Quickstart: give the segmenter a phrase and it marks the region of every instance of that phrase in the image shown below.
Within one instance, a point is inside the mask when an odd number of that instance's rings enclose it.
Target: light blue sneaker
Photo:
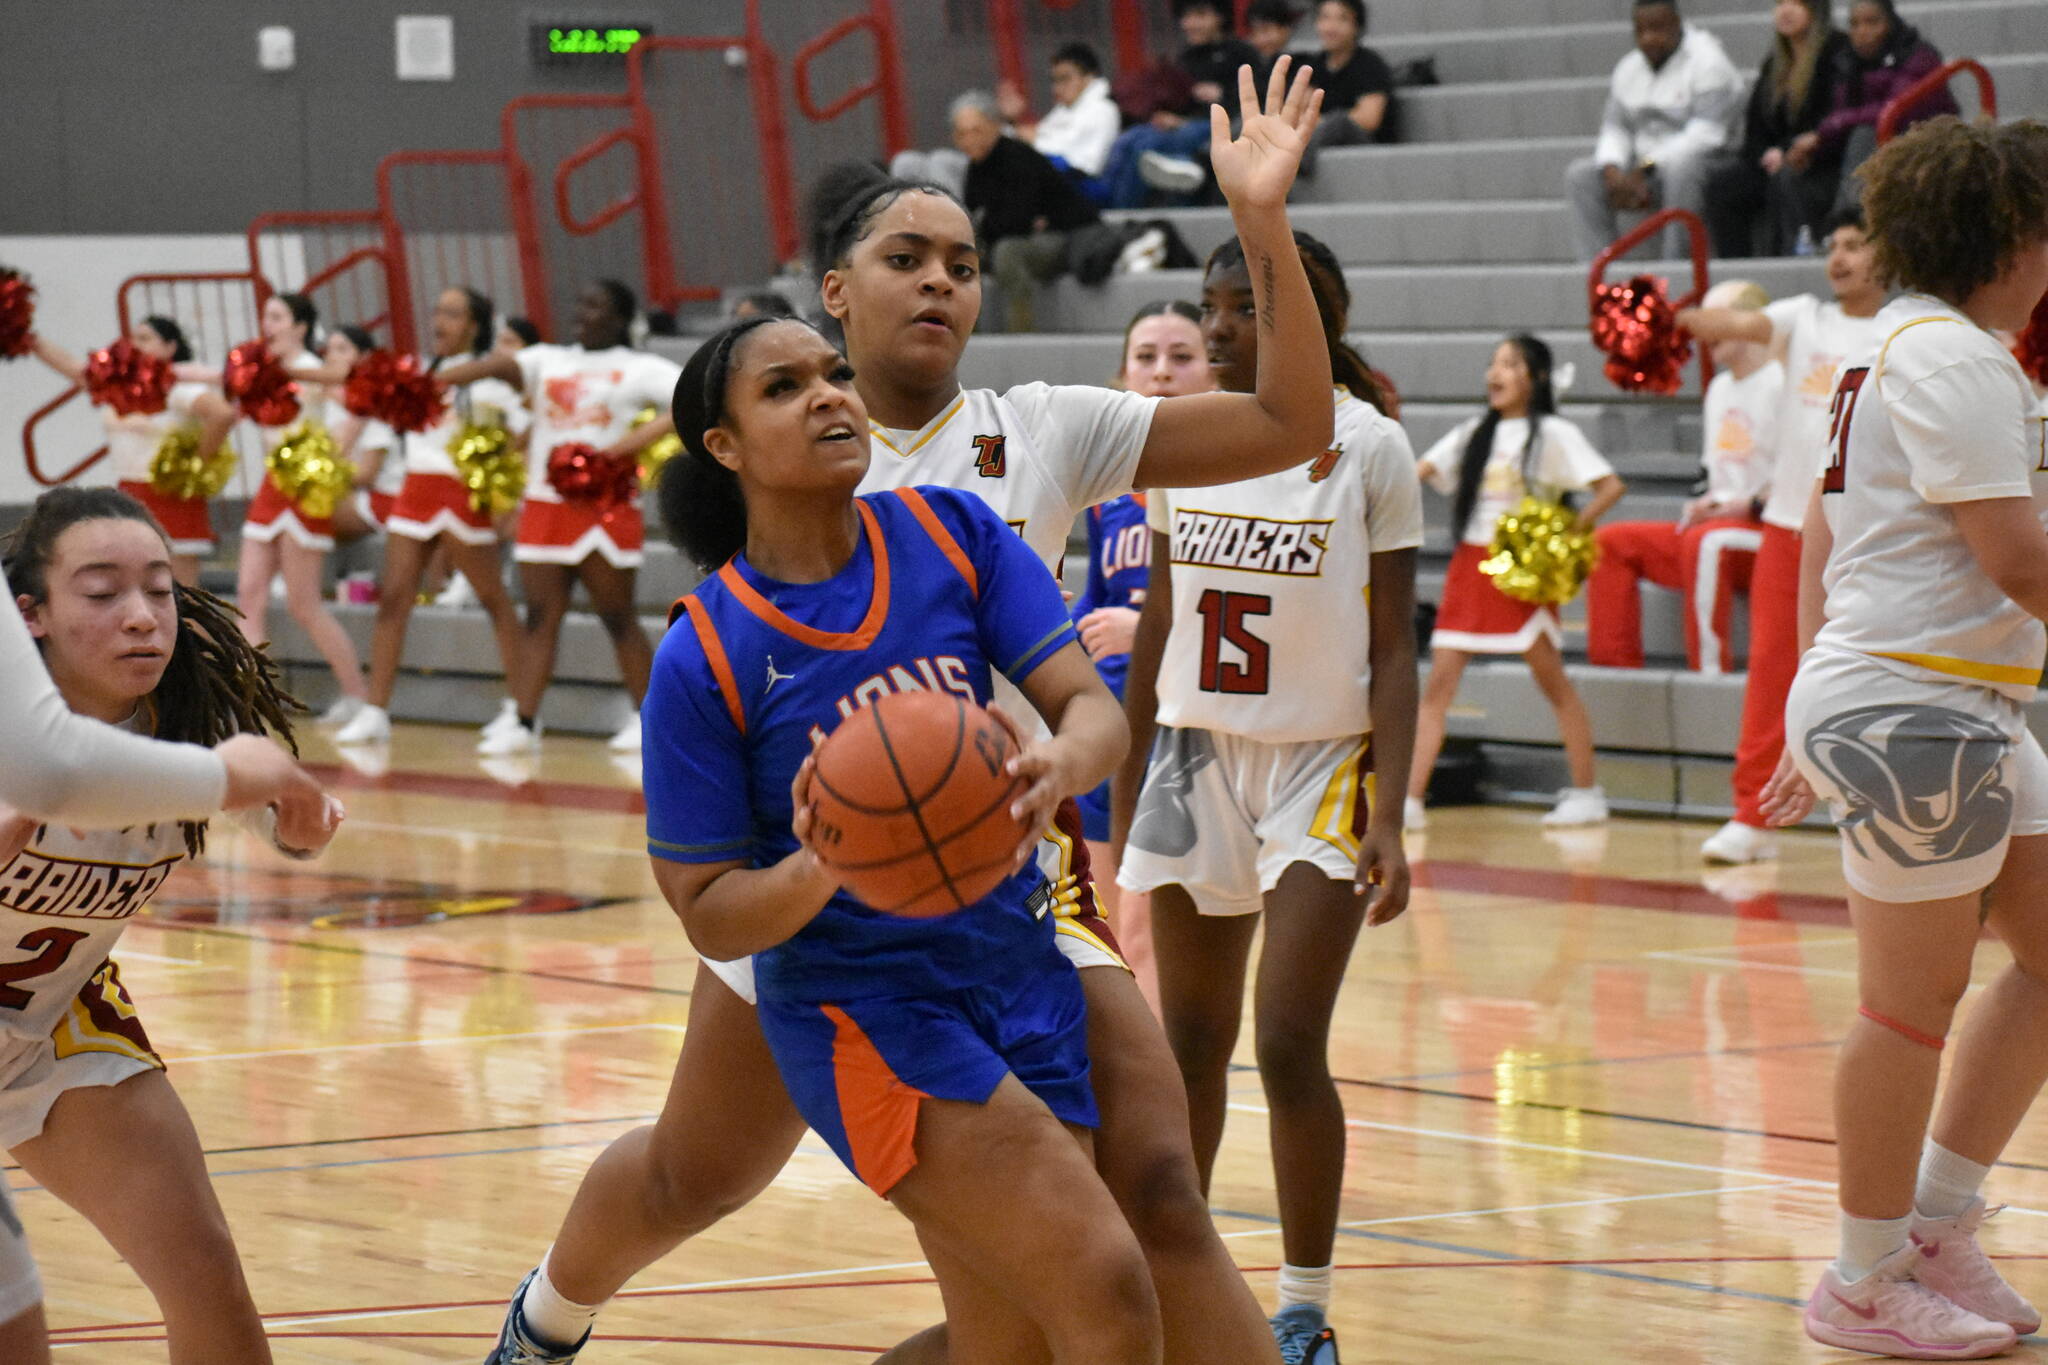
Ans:
[[[531,1333],[524,1322],[521,1306],[526,1289],[538,1272],[537,1268],[524,1278],[511,1300],[497,1344],[482,1365],[571,1365],[590,1338],[589,1330],[572,1347],[562,1348],[543,1343]]]
[[[1269,1319],[1284,1365],[1341,1365],[1334,1331],[1327,1324],[1323,1310],[1312,1304],[1297,1304],[1281,1311]]]

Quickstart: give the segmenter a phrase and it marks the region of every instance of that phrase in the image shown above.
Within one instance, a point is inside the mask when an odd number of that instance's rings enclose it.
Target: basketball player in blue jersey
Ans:
[[[1263,339],[1255,392],[1157,398],[1087,386],[1020,385],[1004,392],[962,387],[958,366],[981,309],[981,265],[973,223],[946,190],[857,171],[814,197],[814,258],[825,271],[820,298],[841,325],[876,448],[863,488],[944,484],[987,502],[1051,568],[1082,509],[1133,489],[1227,483],[1311,461],[1328,449],[1332,430],[1331,377],[1317,306],[1293,243],[1285,202],[1321,100],[1304,79],[1288,82],[1284,56],[1261,101],[1244,71],[1241,130],[1217,129],[1210,156],[1249,261]],[[693,988],[688,1031],[663,1115],[611,1144],[589,1171],[554,1242],[509,1308],[496,1361],[569,1362],[607,1300],[641,1269],[748,1201],[771,1182],[804,1134],[804,1120],[778,1085],[755,1008],[748,964],[704,961]],[[1267,1365],[1280,1359],[1263,1314],[1214,1227],[1192,1155],[1186,1098],[1167,1040],[1095,911],[1078,824],[1063,813],[1040,855],[1055,883],[1060,948],[1079,969],[1087,999],[1089,1056],[1101,1117],[1095,1161],[1142,1245],[1158,1295],[1169,1361]],[[884,1357],[889,1365],[937,1365],[950,1359],[944,1329],[933,1329]]]
[[[930,1252],[966,1359],[1074,1362],[1160,1362],[1158,1311],[1141,1250],[1088,1155],[1097,1113],[1088,1080],[1085,1006],[1076,969],[1055,947],[1046,880],[1032,856],[1057,804],[1105,778],[1128,739],[1118,708],[1077,642],[1056,583],[1027,547],[980,500],[942,488],[854,496],[870,455],[866,418],[845,359],[806,322],[758,318],[730,326],[696,353],[678,383],[675,410],[688,455],[664,504],[680,546],[714,574],[678,605],[676,626],[662,644],[647,704],[645,762],[650,852],[659,884],[701,953],[721,961],[754,955],[761,1027],[797,1109],[862,1181],[910,1218]],[[995,672],[1010,677],[1053,729],[1009,762],[1031,784],[1015,807],[1030,829],[1011,876],[975,905],[931,919],[875,912],[837,884],[809,844],[811,752],[850,713],[892,689],[939,687],[986,705]]]

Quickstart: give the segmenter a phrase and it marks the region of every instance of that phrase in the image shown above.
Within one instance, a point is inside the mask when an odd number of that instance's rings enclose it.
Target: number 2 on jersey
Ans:
[[[1271,615],[1272,603],[1270,596],[1208,589],[1198,598],[1197,611],[1204,623],[1199,685],[1203,691],[1231,694],[1265,695],[1269,691],[1270,645],[1246,628],[1245,617]],[[1222,646],[1226,641],[1244,655],[1243,664],[1222,660]]]
[[[63,966],[78,943],[90,937],[84,932],[52,927],[33,930],[21,938],[15,946],[36,955],[27,960],[0,965],[0,1008],[26,1009],[33,999],[34,991],[12,984],[56,971]]]
[[[1829,442],[1830,457],[1823,479],[1823,493],[1840,493],[1845,491],[1848,442],[1851,423],[1860,392],[1869,374],[1869,366],[1858,366],[1844,371],[1832,400]]]

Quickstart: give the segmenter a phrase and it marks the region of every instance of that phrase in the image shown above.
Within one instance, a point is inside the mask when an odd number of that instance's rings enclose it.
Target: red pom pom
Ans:
[[[1611,382],[1625,391],[1643,391],[1671,395],[1683,386],[1683,368],[1692,356],[1692,341],[1678,329],[1663,280],[1648,276],[1638,276],[1621,285],[1597,284],[1590,328],[1594,344],[1608,356],[1604,371]]]
[[[379,348],[364,355],[352,369],[343,390],[343,404],[352,414],[379,419],[401,433],[423,432],[436,425],[446,412],[446,400],[439,382],[420,367],[416,356],[397,356]]]
[[[2020,334],[2014,347],[2014,355],[2034,383],[2039,386],[2048,386],[2048,294],[2038,303],[2025,330]]]
[[[110,406],[117,415],[153,414],[165,411],[173,378],[170,365],[161,359],[143,354],[124,338],[90,355],[84,368],[83,381],[91,403]]]
[[[17,358],[28,354],[32,348],[34,288],[26,277],[11,269],[0,268],[0,358]]]
[[[300,414],[299,387],[262,340],[253,340],[231,349],[223,366],[222,387],[227,398],[241,409],[243,414],[261,426],[280,427],[293,422]]]
[[[565,443],[552,448],[548,458],[547,475],[549,483],[566,499],[595,501],[609,506],[629,501],[638,487],[637,463],[633,460],[609,457],[586,443]]]

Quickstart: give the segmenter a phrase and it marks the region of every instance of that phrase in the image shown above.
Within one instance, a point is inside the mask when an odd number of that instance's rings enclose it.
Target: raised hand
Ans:
[[[1233,208],[1275,208],[1284,206],[1322,107],[1322,92],[1312,88],[1309,69],[1301,69],[1288,81],[1294,60],[1285,53],[1277,59],[1266,86],[1263,109],[1250,65],[1239,68],[1238,81],[1242,125],[1237,137],[1230,137],[1227,117],[1221,105],[1212,106],[1210,160],[1217,183]]]

